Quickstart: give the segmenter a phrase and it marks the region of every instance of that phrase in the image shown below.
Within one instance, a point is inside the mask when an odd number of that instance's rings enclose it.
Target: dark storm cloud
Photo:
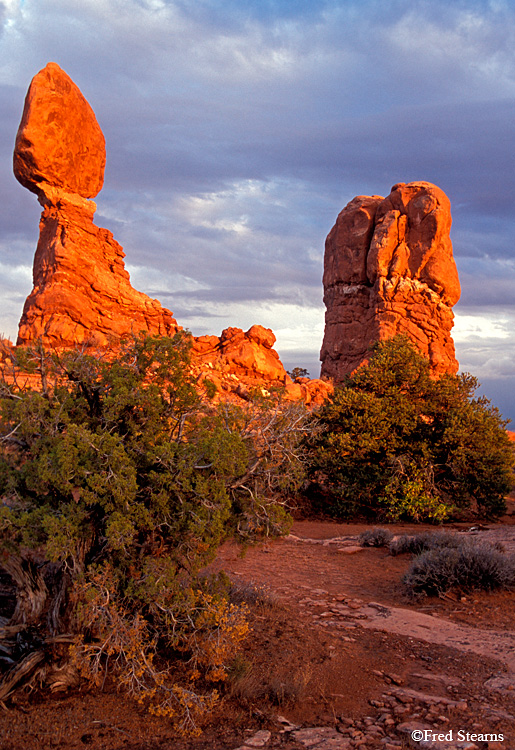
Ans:
[[[515,285],[515,264],[496,263],[492,260],[489,264],[485,261],[477,263],[468,261],[466,265],[468,270],[460,272],[460,280],[463,292],[456,311],[471,313],[491,312],[491,308],[496,308],[502,316],[502,311],[515,308],[515,296],[513,292]]]

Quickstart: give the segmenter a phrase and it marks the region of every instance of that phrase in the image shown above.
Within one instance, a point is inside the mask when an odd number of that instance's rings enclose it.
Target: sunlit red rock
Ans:
[[[36,194],[43,208],[40,224],[40,235],[33,266],[34,288],[26,301],[19,327],[18,345],[28,345],[38,342],[58,349],[82,344],[115,348],[124,335],[143,332],[160,335],[173,335],[179,328],[172,314],[157,301],[134,289],[124,265],[124,252],[108,230],[97,227],[92,221],[97,206],[91,200],[102,188],[105,162],[104,138],[91,108],[75,84],[55,63],[49,63],[32,81],[27,96],[14,152],[14,172],[20,183]],[[200,386],[209,379],[223,396],[247,400],[252,389],[282,387],[286,400],[302,399],[307,403],[321,403],[332,387],[319,380],[292,383],[273,347],[276,339],[272,331],[256,324],[247,331],[229,327],[219,336],[203,336],[193,339],[192,366]]]
[[[84,198],[93,198],[99,193],[103,184],[106,155],[104,137],[93,111],[78,88],[64,71],[55,63],[49,63],[32,80],[26,97],[22,118],[16,138],[14,157],[14,174],[22,185],[38,195],[46,194],[48,187],[80,195]]]
[[[220,337],[214,336],[202,336],[194,339],[193,350],[193,357],[194,361],[211,370],[214,379],[228,377],[237,383],[243,380],[246,385],[256,385],[264,383],[270,385],[282,385],[290,380],[282,364],[276,351],[272,348],[276,338],[272,331],[259,325],[254,325],[246,332],[238,328],[231,327],[224,330]]]
[[[333,386],[330,382],[320,379],[298,378],[292,383],[287,383],[285,387],[285,398],[292,401],[302,399],[308,405],[313,406],[322,404],[328,396],[332,394],[333,390]]]
[[[36,194],[43,208],[40,224],[40,235],[33,266],[33,289],[26,301],[19,327],[18,344],[30,344],[39,341],[48,346],[60,348],[85,343],[101,346],[111,345],[124,335],[144,331],[154,334],[171,335],[179,329],[172,314],[157,301],[134,289],[124,265],[124,252],[109,231],[96,226],[92,221],[96,206],[89,198],[96,195],[102,187],[105,162],[104,138],[91,108],[75,84],[55,63],[50,63],[31,81],[14,150],[14,172],[20,183]]]
[[[18,344],[23,345],[41,341],[47,346],[59,348],[85,344],[100,346],[113,345],[125,335],[145,331],[153,334],[172,335],[179,329],[173,315],[158,302],[133,288],[124,264],[124,252],[108,230],[97,227],[93,222],[93,209],[90,201],[76,204],[62,198],[45,205],[40,222],[40,235],[33,266],[33,289],[25,303],[18,331]]]
[[[273,348],[276,338],[272,331],[259,325],[254,325],[247,332],[233,327],[224,330],[220,336],[202,336],[194,339],[192,354],[193,364],[197,367],[199,378],[203,380],[207,378],[216,385],[218,389],[246,400],[254,388],[261,388],[265,393],[269,388],[282,387],[284,399],[293,401],[302,399],[306,404],[320,404],[332,390],[331,385],[321,380],[305,378],[298,378],[294,383],[285,370],[277,353]]]
[[[458,369],[451,332],[454,318],[452,308],[460,297],[460,286],[450,238],[451,215],[449,198],[438,187],[426,182],[396,184],[387,198],[376,196],[357,196],[342,210],[326,241],[324,268],[324,300],[327,308],[324,339],[321,352],[322,376],[339,381],[369,359],[372,343],[406,333],[429,360],[432,374],[453,373]]]

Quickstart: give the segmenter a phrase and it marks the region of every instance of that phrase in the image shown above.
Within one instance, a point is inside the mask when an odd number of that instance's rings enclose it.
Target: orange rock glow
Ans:
[[[43,208],[40,224],[40,234],[33,266],[33,289],[26,301],[19,326],[18,346],[41,342],[47,347],[59,349],[80,345],[115,348],[123,336],[145,332],[155,335],[172,335],[180,329],[172,314],[157,301],[134,289],[124,265],[124,252],[108,230],[97,227],[92,221],[97,206],[91,200],[102,188],[105,162],[104,137],[91,108],[77,87],[57,64],[49,63],[31,82],[16,140],[14,155],[14,173],[21,184],[36,194]],[[220,394],[246,399],[251,388],[283,386],[286,399],[302,399],[307,403],[320,403],[331,389],[330,385],[318,380],[292,383],[273,347],[276,339],[271,330],[255,324],[246,333],[237,328],[228,328],[219,336],[203,336],[193,339],[192,366],[200,382],[207,377],[217,385]]]
[[[379,196],[357,196],[342,210],[326,241],[324,268],[324,300],[327,307],[325,333],[321,352],[322,376],[339,381],[369,359],[371,343],[405,333],[429,360],[432,375],[458,371],[451,331],[454,319],[452,307],[460,298],[460,286],[450,238],[451,218],[450,201],[441,189],[427,182],[397,183],[386,200]]]

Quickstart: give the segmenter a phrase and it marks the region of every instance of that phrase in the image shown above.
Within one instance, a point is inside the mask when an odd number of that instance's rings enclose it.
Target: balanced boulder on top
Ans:
[[[26,98],[21,122],[17,134],[14,155],[14,174],[22,185],[36,194],[45,194],[48,187],[76,194],[84,198],[94,198],[100,191],[103,185],[106,156],[104,137],[92,109],[78,88],[64,71],[55,62],[49,64],[32,79]]]
[[[105,161],[105,140],[92,109],[72,80],[56,63],[49,63],[31,82],[16,140],[13,163],[15,176],[27,188],[36,194],[43,208],[40,224],[40,234],[33,266],[33,289],[26,301],[19,326],[18,344],[23,345],[40,341],[47,346],[60,348],[84,344],[99,346],[111,345],[125,335],[144,331],[152,334],[173,335],[179,328],[172,314],[157,301],[134,289],[125,267],[123,250],[108,230],[96,226],[92,220],[97,206],[89,199],[97,195],[103,184]]]

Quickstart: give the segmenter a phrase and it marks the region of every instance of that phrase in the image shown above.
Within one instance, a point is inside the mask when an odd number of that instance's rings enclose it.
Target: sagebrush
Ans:
[[[392,540],[389,544],[389,551],[392,556],[403,554],[411,554],[418,555],[427,550],[445,547],[459,547],[463,543],[461,536],[445,531],[441,531],[433,532],[427,531],[412,535],[408,534],[402,535]]]
[[[426,550],[415,558],[403,578],[403,582],[411,594],[442,595],[452,590],[463,592],[476,590],[515,589],[515,558],[507,555],[488,543],[462,539],[459,544],[452,546],[441,546]]]
[[[389,545],[393,538],[393,534],[390,530],[380,527],[374,527],[363,532],[358,536],[358,541],[362,547],[384,547]]]

